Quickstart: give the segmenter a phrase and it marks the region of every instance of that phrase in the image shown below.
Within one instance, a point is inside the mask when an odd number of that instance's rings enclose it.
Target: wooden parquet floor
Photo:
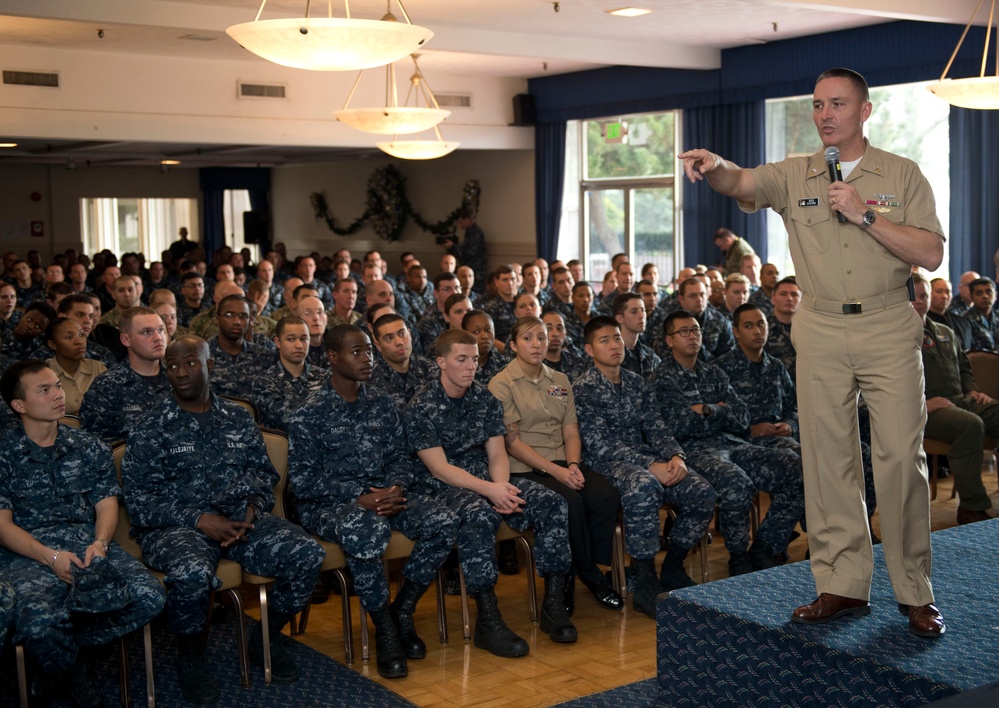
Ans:
[[[450,638],[447,647],[439,644],[433,587],[419,605],[417,628],[429,648],[425,660],[409,662],[409,677],[395,680],[380,679],[374,665],[374,646],[370,664],[361,663],[356,598],[352,598],[355,630],[355,662],[352,668],[420,706],[432,707],[521,708],[550,705],[656,676],[655,622],[627,606],[620,614],[600,608],[584,586],[577,584],[577,607],[573,620],[579,631],[579,642],[571,645],[555,644],[530,621],[525,585],[524,567],[518,576],[500,576],[497,591],[505,621],[532,646],[529,656],[518,659],[501,659],[474,647],[462,638],[460,602],[458,597],[446,598]],[[313,607],[307,634],[298,639],[342,663],[344,659],[340,599],[333,594],[327,603]],[[940,480],[937,499],[932,502],[932,527],[934,531],[955,526],[957,499],[951,499],[952,479]],[[727,557],[722,542],[716,538],[709,548],[710,579],[727,578]],[[995,461],[987,455],[984,476],[986,486],[999,509]],[[790,548],[791,561],[803,561],[807,547],[804,535],[793,542]],[[688,572],[697,579],[700,573],[693,555],[687,561]],[[538,579],[539,603],[544,583]],[[873,527],[878,532],[877,515]]]

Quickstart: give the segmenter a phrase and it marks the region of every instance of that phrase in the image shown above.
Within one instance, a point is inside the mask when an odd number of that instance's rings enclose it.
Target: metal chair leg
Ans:
[[[120,700],[122,708],[131,708],[131,699],[128,675],[129,671],[129,664],[124,635],[118,639],[119,657],[119,668],[120,672],[119,683],[119,688]]]
[[[259,597],[261,621],[261,631],[263,646],[263,653],[265,685],[269,685],[272,680],[272,671],[270,651],[270,633],[268,617],[268,596],[266,583],[259,586]]]
[[[459,566],[459,579],[461,599],[462,616],[463,626],[463,636],[466,642],[471,640],[471,631],[469,605],[468,593],[464,575]]]
[[[227,591],[235,606],[236,612],[238,648],[242,685],[247,686],[251,685],[248,651],[248,645],[244,621],[244,607],[242,599],[238,592],[234,589],[228,589]]]
[[[346,665],[354,665],[352,622],[350,608],[350,600],[346,577],[342,570],[338,569],[333,572],[341,591],[342,619],[344,636],[345,658]],[[304,623],[302,627],[302,632],[304,632]]]
[[[625,566],[626,554],[624,540],[624,526],[623,519],[619,519],[615,526],[612,548],[612,559],[611,572],[612,584],[616,592],[620,595],[623,600],[627,600],[627,593],[626,570]]]
[[[20,708],[28,708],[28,685],[26,673],[25,658],[24,649],[22,645],[17,645],[15,650],[16,654],[17,673],[18,681]]]
[[[156,704],[152,648],[151,631],[151,626],[148,622],[143,628],[143,640],[145,664],[147,699],[147,708],[155,708]]]
[[[540,615],[537,597],[535,578],[536,578],[536,566],[533,551],[527,539],[522,536],[518,536],[515,540],[523,549],[528,561],[528,591],[530,615],[532,623],[538,623],[540,619]]]
[[[441,644],[447,646],[449,637],[448,631],[443,576],[443,570],[438,570],[435,579],[435,584],[437,608],[439,628],[439,635]]]

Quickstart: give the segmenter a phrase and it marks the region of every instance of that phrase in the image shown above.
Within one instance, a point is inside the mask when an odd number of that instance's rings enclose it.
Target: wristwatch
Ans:
[[[687,458],[685,454],[686,453],[680,452],[673,454],[673,457],[679,457],[682,461],[686,462]]]
[[[876,213],[872,210],[869,209],[864,213],[862,223],[858,226],[863,230],[865,230],[875,223],[876,217]]]

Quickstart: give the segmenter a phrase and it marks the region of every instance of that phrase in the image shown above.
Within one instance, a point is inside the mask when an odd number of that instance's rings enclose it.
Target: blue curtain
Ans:
[[[566,121],[538,124],[535,129],[535,187],[536,251],[541,258],[551,261],[557,257],[557,252],[564,183],[565,146]]]
[[[203,231],[201,243],[209,263],[215,251],[226,243],[223,208],[225,190],[248,190],[253,211],[267,211],[270,188],[270,168],[201,168],[199,175],[201,188],[203,195]]]
[[[951,280],[956,283],[963,272],[974,271],[989,277],[994,277],[993,256],[999,246],[999,201],[996,190],[999,180],[999,162],[996,157],[999,146],[999,114],[995,111],[952,108],[950,112],[950,220],[948,236],[950,259],[949,264]]]
[[[704,264],[709,265],[722,261],[722,255],[713,242],[713,234],[719,227],[726,226],[751,244],[762,260],[766,262],[766,229],[764,212],[748,214],[742,212],[734,199],[717,194],[704,181],[692,184],[683,176],[678,162],[677,179],[681,181],[684,189],[683,226],[684,265]],[[684,149],[703,147],[743,167],[755,167],[765,161],[765,101],[755,101],[748,103],[685,110],[683,144]]]

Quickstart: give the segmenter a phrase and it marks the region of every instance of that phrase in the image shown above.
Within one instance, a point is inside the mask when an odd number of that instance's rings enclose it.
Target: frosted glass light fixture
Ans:
[[[344,0],[346,18],[332,17],[332,0],[327,0],[328,17],[309,17],[312,1],[307,0],[304,18],[260,20],[267,0],[263,0],[254,21],[231,26],[226,31],[228,35],[249,51],[269,61],[289,67],[320,71],[353,71],[380,66],[394,62],[419,49],[434,34],[431,30],[413,24],[400,0],[395,0],[404,21],[400,21],[389,11],[380,19],[356,19],[350,16],[349,0]]]

